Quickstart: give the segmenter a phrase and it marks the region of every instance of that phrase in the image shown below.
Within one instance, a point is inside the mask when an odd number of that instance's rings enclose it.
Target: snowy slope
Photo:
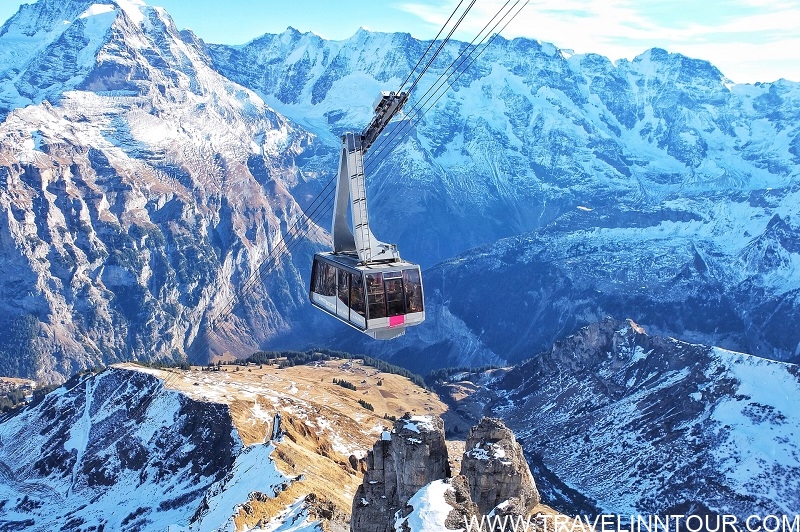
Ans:
[[[418,426],[447,410],[443,403],[405,378],[352,361],[334,360],[280,369],[271,364],[224,367],[218,371],[145,368],[135,364],[120,364],[96,374],[77,376],[45,397],[42,402],[0,419],[0,530],[91,530],[170,530],[190,532],[262,530],[301,531],[346,529],[354,495],[363,478],[363,458],[388,424],[383,414],[401,415],[406,409],[429,413],[415,418]],[[358,383],[358,391],[343,388],[332,382],[336,377]],[[358,402],[365,399],[376,406],[373,412]]]
[[[46,397],[42,403],[0,424],[0,461],[4,473],[0,485],[4,503],[0,515],[0,528],[9,529],[23,525],[26,530],[51,530],[63,527],[74,529],[103,526],[110,530],[164,530],[170,525],[188,525],[205,494],[219,482],[230,487],[225,495],[243,500],[255,481],[263,492],[285,480],[268,457],[270,446],[243,447],[227,409],[218,404],[193,402],[180,393],[165,390],[160,380],[138,372],[110,369],[99,375],[78,378]],[[232,504],[220,496],[210,497],[210,509],[202,518],[207,530],[223,526],[233,511]],[[242,477],[248,478],[251,485],[242,484]],[[250,470],[258,466],[258,475]]]
[[[301,391],[277,387],[273,369],[237,374],[198,371],[173,372],[126,365],[71,379],[67,384],[46,396],[41,403],[0,419],[0,530],[168,530],[190,532],[261,530],[304,531],[342,529],[360,476],[347,459],[349,454],[363,455],[382,425],[356,402],[322,390],[310,396],[308,382],[300,383]],[[309,378],[319,388],[319,375],[335,369],[336,365]],[[282,420],[275,431],[274,418],[279,412]]]
[[[754,514],[793,515],[800,506],[800,452],[795,436],[800,430],[800,413],[796,407],[800,391],[800,371],[797,365],[771,361],[748,355],[647,334],[635,324],[605,320],[559,342],[550,349],[486,385],[482,400],[518,434],[534,471],[543,500],[568,513],[579,511],[598,511],[626,515],[683,513],[687,511],[737,515],[742,519]]]
[[[476,249],[425,272],[428,321],[398,341],[402,348],[385,356],[403,357],[418,370],[430,370],[434,355],[456,367],[459,354],[476,366],[503,358],[512,361],[524,360],[569,333],[608,316],[630,316],[648,329],[688,340],[743,351],[773,359],[795,361],[800,357],[800,298],[800,232],[795,213],[800,197],[796,188],[757,191],[732,199],[716,196],[701,200],[671,200],[661,207],[632,212],[623,208],[588,211],[577,209],[543,229]]]
[[[402,518],[398,517],[395,523],[395,529],[399,532],[435,532],[442,529],[442,524],[446,522],[453,507],[445,501],[445,493],[453,488],[446,480],[437,480],[425,486],[414,494],[407,504],[414,509],[409,515]]]

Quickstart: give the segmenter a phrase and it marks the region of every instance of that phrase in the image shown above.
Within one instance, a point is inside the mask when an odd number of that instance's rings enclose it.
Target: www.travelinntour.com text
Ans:
[[[465,532],[487,532],[491,531],[532,532],[538,529],[553,530],[557,532],[586,532],[590,530],[597,532],[800,532],[800,515],[752,515],[744,519],[731,515],[634,515],[602,514],[592,517],[585,515],[568,516],[539,513],[528,517],[506,515],[502,516],[491,515],[478,517],[464,517]]]

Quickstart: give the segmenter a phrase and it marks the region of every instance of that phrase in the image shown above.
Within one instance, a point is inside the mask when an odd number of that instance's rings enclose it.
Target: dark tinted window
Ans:
[[[350,308],[361,316],[365,316],[365,304],[364,291],[361,274],[355,273],[351,275],[351,297],[350,299],[351,303]]]
[[[405,314],[405,301],[403,289],[403,282],[401,277],[390,279],[385,279],[386,296],[388,316],[395,316]]]
[[[329,264],[322,261],[317,261],[314,266],[314,270],[312,278],[312,291],[319,294],[327,296],[332,296],[336,294],[336,288],[335,269]]]
[[[345,306],[349,306],[349,289],[350,291],[349,282],[350,273],[342,269],[337,269],[338,275],[337,274],[338,280],[337,279],[338,287],[338,298]]]
[[[311,279],[310,284],[310,288],[311,292],[319,293],[320,287],[320,272],[322,263],[316,260],[313,263]]]
[[[403,276],[405,287],[406,308],[408,313],[421,312],[423,311],[422,285],[419,270],[415,269],[403,270]]]
[[[380,272],[375,274],[366,274],[367,298],[368,298],[369,312],[368,318],[371,319],[386,317],[386,308],[384,294],[384,288],[383,277]]]

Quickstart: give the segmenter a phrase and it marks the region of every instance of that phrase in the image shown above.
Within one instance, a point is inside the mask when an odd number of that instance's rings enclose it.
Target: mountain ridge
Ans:
[[[518,360],[605,314],[631,317],[664,333],[783,359],[799,356],[792,320],[798,309],[794,280],[798,256],[792,211],[797,188],[799,85],[791,82],[735,86],[707,62],[655,49],[616,64],[598,55],[572,55],[535,40],[497,38],[433,109],[410,124],[414,104],[467,44],[449,42],[392,130],[407,127],[412,131],[385,159],[376,148],[367,159],[374,232],[399,247],[405,257],[432,268],[428,327],[393,345],[366,344],[325,316],[317,316],[304,301],[309,256],[328,242],[323,227],[304,233],[292,255],[242,297],[242,287],[303,213],[334,171],[339,132],[366,124],[375,93],[402,81],[426,45],[407,34],[376,34],[362,30],[348,40],[334,42],[290,30],[236,47],[206,44],[188,31],[179,32],[165,11],[138,4],[103,3],[79,14],[85,3],[70,3],[75,19],[63,25],[62,3],[47,0],[22,10],[3,25],[0,57],[13,53],[12,35],[58,30],[59,47],[40,35],[41,50],[0,76],[5,106],[16,101],[23,78],[37,81],[34,105],[11,111],[2,124],[4,270],[15,272],[2,289],[7,301],[0,320],[15,338],[0,344],[8,372],[58,381],[81,367],[133,358],[205,357],[210,350],[245,355],[264,347],[299,348],[341,342],[354,350],[396,359],[421,350],[445,365],[463,365],[460,353],[476,365]],[[446,289],[446,277],[469,278],[474,302],[489,296],[478,285],[494,271],[491,264],[501,264],[509,282],[493,277],[494,291],[519,305],[515,316],[499,318],[509,305],[477,321],[467,299]],[[540,254],[544,260],[593,254],[603,258],[540,272],[525,258]],[[207,323],[236,295],[244,302],[206,339]],[[521,331],[515,344],[491,339],[507,326]],[[487,244],[497,256],[479,266],[472,258]],[[706,319],[703,305],[709,294],[719,316]],[[520,290],[529,275],[545,275],[532,290]],[[77,61],[54,62],[56,48]],[[554,258],[545,247],[569,250]],[[766,227],[775,215],[786,224]],[[680,290],[661,282],[672,278]]]
[[[266,528],[292,522],[306,530],[345,530],[354,494],[361,478],[363,456],[388,422],[384,414],[400,417],[404,411],[441,415],[447,410],[438,398],[401,376],[381,372],[356,360],[336,359],[283,368],[271,363],[223,366],[215,370],[195,367],[188,370],[148,368],[128,363],[76,376],[35,404],[0,417],[0,529],[41,530],[87,528],[91,526],[130,530],[151,530],[172,527],[179,530],[234,530]],[[337,378],[353,383],[354,391],[335,384]],[[376,410],[368,410],[358,402],[366,399]]]
[[[603,513],[664,515],[689,509],[711,515],[736,515],[741,521],[754,514],[792,515],[798,504],[796,483],[793,479],[799,467],[795,442],[788,437],[800,423],[792,401],[800,388],[799,366],[650,334],[632,321],[608,319],[580,329],[523,364],[482,374],[458,376],[438,390],[444,397],[450,388],[450,406],[475,418],[484,415],[500,416],[522,442],[543,499],[563,513]]]

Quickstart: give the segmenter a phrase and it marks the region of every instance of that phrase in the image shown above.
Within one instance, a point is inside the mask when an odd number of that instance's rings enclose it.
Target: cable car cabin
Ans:
[[[390,339],[404,334],[406,327],[419,324],[425,319],[423,304],[423,289],[419,265],[400,260],[384,263],[360,264],[358,258],[352,255],[327,252],[314,255],[310,287],[310,301],[316,307],[376,339]]]

